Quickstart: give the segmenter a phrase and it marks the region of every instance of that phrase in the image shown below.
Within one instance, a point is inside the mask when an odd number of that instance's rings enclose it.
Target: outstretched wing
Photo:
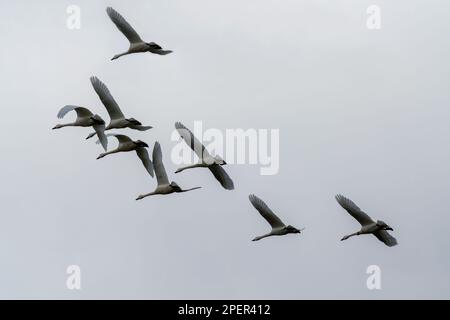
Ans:
[[[381,230],[373,233],[380,241],[384,242],[387,246],[392,247],[398,244],[396,239],[385,230]]]
[[[210,157],[210,155],[206,149],[202,144],[194,135],[191,131],[180,122],[176,122],[175,127],[182,138],[186,143],[197,155],[200,159]]]
[[[61,119],[69,112],[73,110],[75,110],[77,114],[77,117],[88,117],[93,116],[92,112],[88,109],[83,107],[72,105],[66,105],[60,109],[57,115],[58,118]]]
[[[341,195],[336,195],[335,198],[340,205],[352,216],[363,226],[365,226],[374,223],[374,221],[364,212],[352,201],[349,199]]]
[[[213,173],[214,177],[218,180],[223,187],[228,190],[233,190],[234,188],[234,184],[232,180],[222,166],[217,164],[212,164],[214,165],[208,166],[209,170]]]
[[[121,14],[116,11],[111,7],[107,7],[107,13],[108,15],[112,21],[116,26],[125,36],[129,41],[130,43],[134,43],[143,42],[139,35],[123,17]]]
[[[256,196],[252,194],[252,195],[249,196],[249,199],[252,204],[259,212],[263,217],[272,227],[273,228],[281,228],[286,226],[261,199]]]
[[[142,147],[139,148],[135,151],[142,162],[148,173],[153,177],[154,177],[154,171],[153,164],[149,157],[149,155],[146,148]]]
[[[133,142],[132,139],[125,135],[121,134],[109,134],[106,136],[111,136],[115,137],[118,141],[119,143],[119,145],[130,142]]]
[[[104,123],[102,124],[97,124],[93,125],[93,127],[99,139],[98,141],[100,142],[106,152],[107,150],[108,140],[106,135],[105,134],[105,125]]]
[[[111,134],[106,134],[105,137],[114,137],[118,140],[119,144],[119,147],[122,144],[130,142],[133,142],[132,139],[127,136],[122,134],[118,134],[110,133]],[[97,145],[98,144],[102,142],[99,140],[96,141]]]
[[[155,142],[155,144],[153,150],[153,162],[154,170],[156,174],[157,182],[158,185],[162,185],[169,184],[169,182],[167,174],[162,161],[162,155],[161,148],[159,142]]]
[[[120,109],[119,105],[117,104],[106,85],[94,76],[90,78],[90,79],[94,89],[97,94],[105,107],[112,121],[113,120],[120,119],[124,119],[125,117]]]

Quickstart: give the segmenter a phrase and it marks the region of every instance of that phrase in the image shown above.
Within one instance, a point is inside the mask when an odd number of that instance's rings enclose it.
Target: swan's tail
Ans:
[[[136,126],[133,126],[130,128],[141,131],[146,131],[153,128],[152,126],[134,125]]]

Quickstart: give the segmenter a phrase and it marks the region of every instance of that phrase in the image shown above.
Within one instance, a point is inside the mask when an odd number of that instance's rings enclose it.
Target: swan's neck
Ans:
[[[195,168],[200,167],[204,167],[206,166],[202,163],[198,163],[196,164],[190,165],[183,167],[180,168],[176,170],[176,173],[183,171],[187,169]]]
[[[253,241],[257,241],[270,236],[273,234],[271,233],[270,233],[260,236],[254,238]]]
[[[65,124],[58,124],[53,128],[56,129],[62,128],[64,127],[75,126],[75,123],[69,123]]]

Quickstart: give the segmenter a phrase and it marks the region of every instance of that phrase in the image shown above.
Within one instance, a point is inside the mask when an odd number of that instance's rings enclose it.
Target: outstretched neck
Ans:
[[[71,126],[75,126],[75,123],[69,123],[65,124],[58,124],[51,129],[59,129],[65,127]]]
[[[268,237],[272,235],[273,234],[270,233],[260,236],[255,237],[252,241],[258,241],[264,238]]]
[[[116,153],[120,151],[119,149],[115,149],[104,153],[102,153],[96,158],[99,159],[100,159],[108,155]]]
[[[142,195],[138,196],[136,200],[140,200],[149,196],[155,195],[159,193],[156,192],[152,192]]]
[[[175,173],[178,173],[183,171],[187,169],[195,168],[200,167],[205,167],[205,165],[201,163],[196,163],[196,164],[185,166],[180,168],[175,171]]]
[[[123,52],[125,53],[118,54],[114,56],[111,60],[115,60],[125,55],[129,54],[129,52]]]

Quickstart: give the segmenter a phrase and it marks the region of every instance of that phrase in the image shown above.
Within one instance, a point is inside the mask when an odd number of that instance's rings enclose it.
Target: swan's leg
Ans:
[[[192,191],[193,190],[199,189],[202,187],[195,187],[193,188],[187,189],[179,191],[179,193],[184,192]]]
[[[133,129],[141,131],[145,131],[154,128],[151,126],[135,125],[130,126],[131,129]]]

